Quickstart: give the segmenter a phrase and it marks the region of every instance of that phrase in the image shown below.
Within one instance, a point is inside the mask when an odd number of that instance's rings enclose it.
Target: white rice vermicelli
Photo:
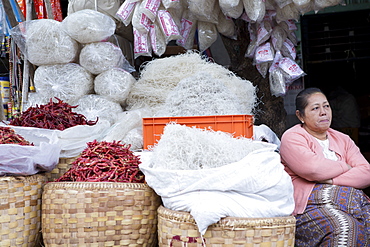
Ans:
[[[114,20],[109,16],[98,11],[93,10],[89,9],[85,9],[73,13],[68,15],[62,22],[62,26],[68,35],[80,43],[88,43],[97,42],[105,40],[114,34],[116,28],[116,24]]]
[[[95,75],[99,74],[109,69],[114,68],[122,68],[124,61],[127,61],[124,56],[121,49],[117,46],[112,43],[108,42],[94,42],[96,43],[91,43],[84,46],[81,51],[79,58],[80,65],[82,66]]]
[[[93,75],[88,71],[78,64],[74,63],[69,63],[65,64],[48,65],[40,66],[35,70],[34,78],[34,82],[37,92],[44,96],[49,97],[57,97],[66,102],[72,103],[84,95],[88,94],[93,92]]]
[[[97,76],[94,81],[94,89],[97,94],[106,96],[111,99],[123,105],[130,91],[132,86],[137,80],[128,72],[122,69],[118,68],[113,68],[103,72]]]
[[[78,42],[71,38],[61,27],[61,23],[58,21],[50,19],[39,19],[37,20],[33,20],[27,23],[26,30],[26,51],[28,60],[33,64],[39,66],[73,62],[77,55],[79,48]]]

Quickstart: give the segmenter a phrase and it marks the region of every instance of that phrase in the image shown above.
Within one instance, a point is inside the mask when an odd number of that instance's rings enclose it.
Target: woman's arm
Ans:
[[[309,181],[323,181],[337,177],[350,169],[344,161],[335,161],[327,159],[324,156],[321,148],[314,144],[314,140],[307,135],[296,132],[288,131],[283,134],[281,141],[280,153],[283,163],[289,167],[295,174]]]

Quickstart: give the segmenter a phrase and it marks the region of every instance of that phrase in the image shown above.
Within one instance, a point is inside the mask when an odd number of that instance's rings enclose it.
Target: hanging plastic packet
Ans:
[[[257,32],[257,45],[263,44],[265,42],[271,37],[272,29],[271,23],[268,21],[262,21],[264,22],[257,23],[258,27]]]
[[[283,21],[292,19],[298,21],[300,17],[300,13],[295,6],[294,3],[290,3],[282,8],[277,8],[276,13],[276,19],[277,23],[283,22]]]
[[[167,9],[172,8],[176,8],[180,6],[178,5],[182,5],[181,4],[180,0],[162,0],[162,2],[163,6]]]
[[[252,58],[254,57],[255,51],[257,47],[257,28],[256,23],[253,23],[249,22],[248,25],[248,31],[250,38],[250,42],[248,46],[247,50],[245,54],[245,57]]]
[[[183,13],[185,10],[185,9],[182,5],[178,5],[178,7],[176,8],[168,8],[167,10],[170,14],[173,20],[176,24],[179,30],[180,30],[181,26],[181,21],[183,14]]]
[[[227,37],[232,39],[236,39],[235,31],[236,31],[234,22],[231,18],[226,16],[220,11],[219,14],[218,22],[216,25],[218,32],[223,35]]]
[[[167,10],[158,10],[157,21],[162,29],[164,35],[167,43],[172,40],[175,40],[183,38],[182,37],[179,32],[178,28],[171,15]]]
[[[204,22],[202,21],[198,21],[198,43],[200,52],[204,52],[207,49],[217,40],[218,34],[216,26],[214,23]]]
[[[136,4],[132,18],[132,26],[139,32],[143,34],[147,34],[149,32],[151,23],[152,23],[150,19],[142,12],[141,4]]]
[[[140,56],[147,56],[151,57],[152,56],[152,52],[151,47],[149,40],[149,33],[144,33],[146,34],[141,33],[137,30],[134,28],[133,27],[134,41],[134,57],[135,59],[139,57]]]
[[[143,13],[153,22],[155,21],[157,14],[158,9],[161,3],[161,0],[143,0],[140,6],[141,8],[142,13]]]
[[[266,78],[267,73],[269,68],[271,64],[271,62],[263,62],[265,63],[256,64],[256,67],[258,71],[264,79],[265,78]]]
[[[219,5],[222,13],[226,16],[236,19],[240,17],[242,15],[243,11],[243,4],[242,0],[219,0]]]
[[[281,50],[284,43],[287,37],[287,33],[285,31],[281,26],[278,25],[274,27],[271,34],[271,41],[273,46],[275,50]]]
[[[286,93],[286,87],[285,78],[284,74],[280,68],[276,68],[276,69],[269,73],[269,80],[270,90],[271,94],[277,97],[284,96]]]
[[[139,2],[131,2],[127,0],[123,2],[123,3],[118,10],[116,14],[117,17],[123,22],[125,26],[127,26],[131,23],[135,7],[138,3]]]
[[[263,19],[265,15],[265,1],[257,0],[241,0],[243,1],[244,9],[247,15],[251,20],[253,22],[261,22]]]
[[[298,11],[303,15],[304,14],[308,12],[309,12],[314,9],[314,2],[310,0],[293,0],[293,2]]]
[[[314,8],[315,12],[317,12],[322,9],[333,6],[339,5],[346,5],[345,1],[343,0],[314,0]]]
[[[288,5],[292,3],[292,0],[275,0],[275,2],[278,7],[277,9],[281,9]]]
[[[274,58],[274,52],[269,41],[257,47],[254,58],[254,64],[259,64],[267,62],[272,62]]]
[[[221,11],[218,4],[218,1],[214,0],[187,0],[188,4],[188,7],[191,13],[196,17],[198,21],[202,21],[206,22],[217,23],[218,21],[218,11]]]
[[[284,73],[285,71],[286,77],[286,84],[289,85],[294,81],[301,77],[305,75],[304,71],[303,71],[297,63],[291,59],[286,57],[285,57],[281,59],[279,63],[279,68],[281,68]]]
[[[297,59],[296,58],[296,50],[294,45],[289,39],[285,39],[285,40],[282,46],[281,51],[281,52],[283,56],[288,57],[293,60]]]
[[[269,69],[269,73],[270,73],[274,70],[278,68],[279,68],[279,63],[280,61],[283,57],[280,51],[281,50],[277,50],[275,54],[274,59]]]
[[[161,29],[157,23],[156,22],[151,25],[150,33],[149,31],[150,37],[151,45],[153,53],[160,57],[161,56],[163,55],[166,50],[166,40],[164,35]]]
[[[192,18],[189,11],[187,10],[186,10],[183,15],[181,22],[181,26],[180,33],[182,37],[181,39],[176,39],[176,44],[183,47],[188,50],[193,49],[195,40],[195,35],[197,28],[197,23],[196,19]]]

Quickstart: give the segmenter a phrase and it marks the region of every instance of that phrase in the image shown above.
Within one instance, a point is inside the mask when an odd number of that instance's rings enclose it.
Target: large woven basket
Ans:
[[[267,218],[247,218],[227,217],[222,219],[217,223],[209,226],[202,240],[194,219],[190,214],[186,212],[169,210],[161,205],[158,209],[158,223],[159,247],[163,247],[167,246],[174,247],[261,247],[293,247],[295,242],[295,225],[296,221],[294,216]]]
[[[41,204],[42,188],[46,181],[46,176],[39,174],[26,176],[10,176],[0,177],[0,247],[13,247],[18,246],[27,247],[31,247],[35,246],[41,227]]]
[[[161,202],[160,198],[147,184],[137,183],[90,182],[50,182],[44,188],[42,203],[42,228],[43,242],[46,247],[51,246],[112,246],[149,247],[157,245],[157,210]]]
[[[50,172],[46,172],[45,175],[50,183],[54,181],[60,177],[70,168],[72,163],[78,158],[76,157],[72,157],[70,158],[59,158],[59,161],[55,168],[51,171]]]

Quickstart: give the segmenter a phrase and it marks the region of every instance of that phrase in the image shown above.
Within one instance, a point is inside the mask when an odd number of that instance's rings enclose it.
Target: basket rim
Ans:
[[[87,190],[100,189],[106,190],[113,189],[127,189],[148,190],[153,190],[145,183],[136,183],[114,182],[70,182],[64,181],[66,182],[49,182],[44,186],[44,190],[53,189],[78,189],[82,190],[87,189]]]
[[[46,176],[42,173],[36,173],[38,174],[28,175],[23,175],[5,176],[0,176],[0,182],[29,182],[40,181],[44,182],[46,180]]]
[[[292,215],[288,215],[290,216],[270,217],[251,218],[235,217],[227,217],[223,218],[218,222],[211,225],[210,227],[235,228],[256,227],[279,227],[283,226],[288,227],[295,227],[296,223],[296,218]],[[166,208],[162,205],[157,209],[158,217],[164,218],[171,221],[178,222],[196,224],[194,219],[189,212],[181,211],[177,211]]]

